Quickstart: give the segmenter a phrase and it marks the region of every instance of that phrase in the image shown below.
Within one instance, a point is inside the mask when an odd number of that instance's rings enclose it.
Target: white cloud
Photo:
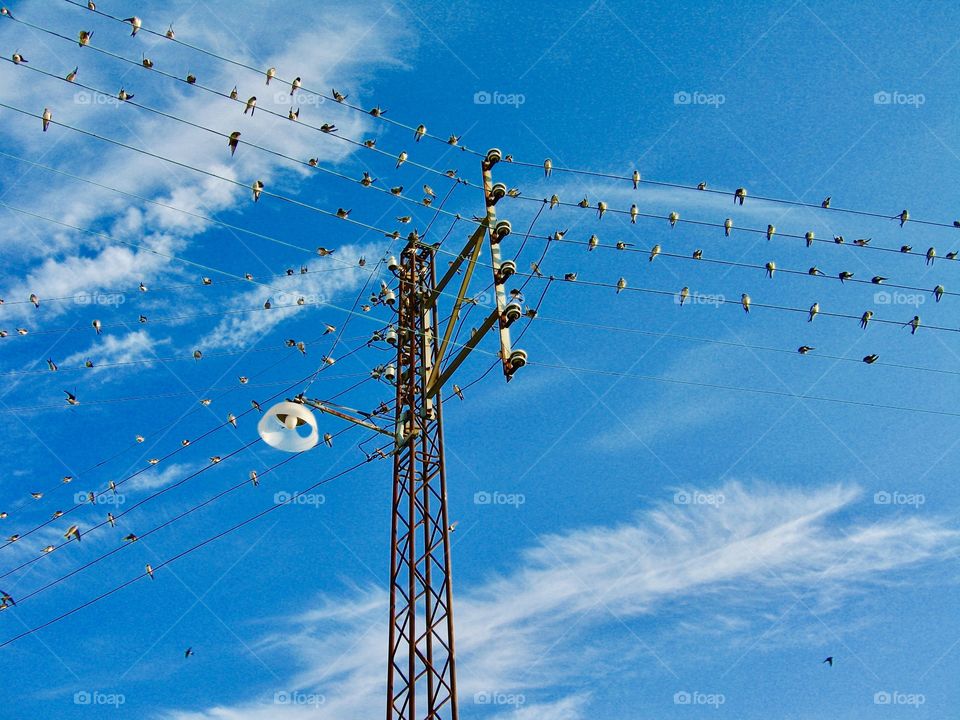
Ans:
[[[725,497],[721,506],[663,504],[615,527],[598,526],[549,535],[522,554],[519,568],[472,588],[460,586],[456,609],[461,704],[474,703],[474,693],[523,694],[520,717],[560,717],[571,720],[595,716],[587,695],[563,688],[564,681],[576,679],[582,687],[583,673],[603,673],[608,664],[583,661],[605,649],[599,631],[605,624],[617,630],[630,650],[611,655],[625,664],[647,647],[622,632],[632,618],[671,608],[670,618],[677,620],[677,608],[718,604],[724,611],[712,627],[730,647],[751,643],[755,621],[791,597],[791,590],[808,594],[807,603],[829,623],[833,608],[853,594],[863,595],[879,583],[903,579],[907,571],[945,558],[960,545],[960,533],[934,518],[884,519],[873,525],[855,513],[859,490],[840,484],[811,489],[729,483],[715,490]],[[260,650],[297,658],[300,667],[287,688],[323,694],[326,700],[310,717],[346,719],[372,717],[382,709],[382,677],[369,669],[383,666],[386,602],[381,589],[357,589],[347,598],[326,598],[319,608],[281,623],[285,627],[261,640]],[[170,711],[167,716],[179,720],[298,718],[305,709],[273,704],[273,688],[249,703],[194,712]],[[834,629],[839,634],[852,625],[848,617]],[[554,646],[554,640],[563,635],[568,642]],[[577,668],[577,679],[564,668]]]

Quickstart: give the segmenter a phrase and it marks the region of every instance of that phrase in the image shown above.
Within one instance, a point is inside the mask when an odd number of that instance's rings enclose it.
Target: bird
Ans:
[[[251,482],[254,486],[259,486],[259,478],[257,473],[255,470],[251,470],[249,474],[249,478]]]
[[[775,233],[776,230],[774,225],[770,224],[769,223],[766,232],[766,237],[768,241],[770,240]]]
[[[624,250],[630,247],[633,247],[633,244],[622,241],[617,241],[615,244],[615,248],[618,250]]]
[[[651,250],[648,260],[648,262],[652,262],[656,256],[660,254],[661,250],[661,246],[657,243]]]
[[[75,538],[79,543],[81,540],[81,532],[78,525],[75,524],[70,526],[64,535],[65,539],[69,541],[71,538]]]
[[[958,257],[958,252],[956,251],[951,251],[951,252],[946,253],[945,258],[949,260],[954,260]]]
[[[147,575],[152,579],[154,579],[154,573],[151,563],[150,565],[149,563],[145,565],[145,570]]]
[[[815,239],[815,235],[813,231],[806,231],[805,236],[806,246],[811,247]]]
[[[421,124],[416,128],[414,138],[415,136],[415,142],[419,142],[426,133],[426,128],[424,124]]]
[[[40,303],[38,296],[34,293],[31,293],[29,297],[29,301],[37,308],[39,307]]]
[[[834,235],[833,240],[835,244],[844,244],[845,240],[843,236],[841,235]]]
[[[66,395],[66,402],[72,406],[76,406],[80,404],[75,394],[71,393],[68,391],[63,391]]]
[[[831,196],[826,196],[821,203],[821,207],[825,209],[829,209],[831,201]]]
[[[324,442],[328,447],[332,447],[333,445],[333,435],[329,433],[325,433],[323,437],[324,441]]]
[[[873,311],[867,310],[862,315],[860,321],[860,326],[862,329],[866,329],[870,320],[873,316]]]
[[[559,197],[554,193],[549,200],[549,208],[552,209],[557,206],[560,202]]]
[[[264,188],[264,183],[259,179],[254,182],[252,186],[253,198],[254,202],[258,201],[261,195]]]
[[[52,117],[52,111],[48,108],[44,108],[42,115],[42,131],[45,132],[47,131],[51,121]]]
[[[336,212],[336,216],[341,219],[348,219],[349,215],[352,211],[351,209],[338,208]]]
[[[679,305],[682,307],[688,298],[690,294],[689,287],[685,286],[680,290],[679,297]]]
[[[11,19],[15,19],[9,9],[5,7],[0,7],[0,15],[6,16],[10,18]]]
[[[303,341],[299,341],[296,345],[297,349],[302,353],[300,354],[306,355],[306,349],[305,344]]]
[[[271,80],[276,76],[276,70],[273,66],[266,71],[266,85],[269,85]]]
[[[56,549],[54,545],[49,545],[45,547],[44,547],[42,551],[43,553],[48,554]]]
[[[945,291],[943,285],[937,285],[933,291],[935,298],[936,303],[940,301]]]
[[[873,238],[859,238],[854,241],[854,245],[864,247],[868,245]]]
[[[31,497],[36,500],[40,500],[43,496],[43,492],[31,492]]]
[[[877,285],[881,284],[889,278],[882,276],[874,276],[870,279],[872,284],[877,284]]]
[[[641,178],[640,174],[638,170],[634,170],[632,174],[632,181],[634,190],[638,189],[639,181],[640,183]]]
[[[815,349],[815,348],[807,345],[803,345],[798,348],[798,353],[803,355],[807,354]]]
[[[734,196],[734,200],[735,204],[743,205],[747,194],[746,188],[740,187],[736,189]]]
[[[908,245],[902,245],[900,248],[900,252],[903,253],[910,253],[912,250],[912,246]]]
[[[692,254],[692,259],[698,260],[702,260],[703,253],[702,249],[695,249]]]
[[[638,213],[638,208],[636,204],[632,204],[630,210],[631,224],[636,224]]]
[[[455,521],[448,526],[447,531],[450,533],[454,532],[457,526],[459,521]]]
[[[582,208],[587,208],[591,205],[590,204],[587,197],[585,195],[584,197],[580,202],[579,200],[578,206]]]
[[[196,76],[192,74],[188,74],[186,77],[186,82],[189,84],[196,84]]]
[[[407,151],[401,151],[398,156],[397,162],[395,167],[398,168],[407,160],[408,156]]]
[[[702,181],[697,184],[697,189],[701,191],[705,191],[707,188],[707,183],[703,181]]]
[[[238,100],[239,95],[237,86],[235,85],[229,94],[229,98],[234,101]]]
[[[294,94],[296,90],[300,89],[301,85],[301,79],[298,75],[291,83],[290,96]]]
[[[724,226],[725,236],[729,237],[731,233],[733,226],[733,221],[730,217],[724,220]]]
[[[58,367],[56,363],[54,362],[52,358],[48,358],[47,363],[48,363],[48,367],[50,371],[57,371]]]
[[[671,227],[675,227],[680,217],[678,212],[672,211],[668,217]]]
[[[121,101],[127,101],[133,99],[134,95],[126,92],[124,87],[122,87],[118,93],[118,99]]]
[[[204,286],[208,286],[212,284],[212,279],[208,277],[202,277],[201,279],[202,283]]]
[[[909,210],[905,209],[894,219],[898,218],[900,222],[901,229],[909,219],[910,215],[909,214]]]
[[[458,384],[454,384],[452,389],[455,395],[462,401],[464,400],[464,396],[462,390]]]
[[[564,280],[570,282],[574,282],[577,280],[577,276],[578,276],[576,272],[571,272],[573,273],[566,273],[564,276]]]
[[[242,384],[246,384],[249,382],[249,378],[245,376],[239,376],[238,379],[241,385]]]
[[[7,591],[0,590],[0,602],[6,605],[16,605],[16,603],[11,595]]]
[[[184,658],[188,658],[195,654],[192,648],[193,647],[189,647],[185,650],[184,654]]]
[[[616,294],[620,294],[621,291],[627,287],[627,282],[625,278],[621,277],[617,283],[617,287]]]
[[[298,120],[300,111],[298,107],[296,111],[291,108],[288,112],[288,119],[294,121]]]
[[[750,309],[751,299],[749,295],[744,292],[741,296],[741,304],[745,312],[749,313]]]
[[[228,147],[230,148],[231,156],[234,155],[239,143],[239,139],[241,135],[241,131],[235,131],[230,134],[228,141]]]
[[[12,56],[12,60],[14,64],[29,63],[17,50]]]
[[[209,460],[211,464],[218,464],[220,463],[222,458],[219,456],[210,456]]]
[[[142,59],[141,63],[144,68],[151,69],[154,67],[154,62],[149,58],[142,54]]]
[[[862,361],[867,364],[871,364],[875,363],[878,359],[879,355],[875,354],[871,354],[863,357]]]
[[[824,276],[826,275],[815,266],[812,267],[808,269],[808,274],[814,276]]]
[[[142,282],[140,282],[139,287],[139,291],[144,293],[148,291],[148,289],[146,285]]]
[[[775,261],[768,261],[765,266],[767,277],[772,279],[776,269]]]
[[[202,352],[198,349],[193,352],[193,357],[195,361],[199,361],[202,357]]]
[[[245,116],[249,110],[252,118],[255,111],[257,100],[256,96],[252,96],[246,101],[243,113]]]
[[[808,312],[808,322],[812,322],[816,315],[819,313],[820,307],[818,302],[815,302],[810,308]]]
[[[231,412],[227,417],[227,422],[233,426],[235,429],[237,426],[237,420],[235,416]]]
[[[102,331],[102,325],[100,319],[94,319],[91,324],[97,335],[100,335]]]
[[[138,536],[134,533],[130,533],[124,537],[123,540],[127,542],[134,542],[138,540]]]
[[[137,443],[143,443],[145,440],[144,436],[141,435],[137,435],[135,439]]]
[[[907,325],[911,326],[911,334],[914,335],[919,327],[921,323],[920,316],[916,314]]]
[[[607,210],[607,205],[604,201],[599,201],[597,205],[598,211],[598,219],[602,219],[603,215]]]
[[[847,271],[843,271],[838,274],[839,279],[842,283],[849,279],[854,278],[854,273]]]
[[[425,194],[433,198],[437,198],[437,195],[433,189],[427,184],[423,184],[423,190]]]
[[[826,663],[827,664],[831,667],[833,666],[833,662],[834,660],[833,656],[829,656],[829,657],[822,661],[822,664]]]
[[[537,262],[530,262],[531,271],[532,271],[536,277],[541,278],[544,276]]]
[[[332,96],[335,101],[341,104],[348,96],[339,92],[335,89],[332,89]]]
[[[926,265],[933,265],[936,255],[935,248],[931,246],[926,253]]]
[[[260,404],[255,400],[251,400],[252,407],[258,411],[258,412],[262,412],[262,409]]]
[[[372,178],[369,172],[364,171],[361,180],[358,182],[365,187],[370,187],[376,180],[376,178]]]
[[[132,28],[131,36],[135,36],[141,28],[142,24],[141,19],[137,16],[133,16],[124,20],[123,22],[129,23]]]
[[[552,159],[548,158],[544,160],[543,166],[545,178],[550,178],[552,171]]]
[[[588,240],[587,244],[588,246],[588,252],[592,252],[598,245],[599,241],[598,237],[593,233]]]
[[[65,80],[71,83],[75,81],[78,73],[78,65],[73,70],[66,75]]]

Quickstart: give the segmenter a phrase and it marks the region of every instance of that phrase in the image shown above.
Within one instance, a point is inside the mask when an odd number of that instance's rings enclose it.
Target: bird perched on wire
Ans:
[[[552,159],[548,158],[544,160],[543,166],[545,178],[550,178],[552,171]]]
[[[812,304],[808,312],[808,322],[812,322],[815,317],[820,311],[820,307],[818,302],[814,302],[816,303]]]
[[[348,209],[338,208],[336,212],[336,216],[341,219],[348,219],[349,215],[352,211],[352,209]]]
[[[127,101],[133,99],[135,95],[126,92],[124,87],[122,87],[118,93],[118,99],[121,101]]]
[[[259,486],[259,478],[258,474],[255,470],[251,470],[249,474],[249,478],[251,482],[254,486]]]
[[[874,284],[880,285],[881,284],[889,278],[882,276],[873,276],[871,279],[871,283]]]
[[[926,265],[931,265],[934,263],[936,255],[936,251],[934,247],[931,246],[928,250],[926,254]]]
[[[72,406],[76,406],[80,404],[75,394],[68,391],[64,391],[66,396],[66,400],[67,404]]]
[[[900,252],[906,254],[911,252],[912,250],[912,246],[908,245],[902,245],[900,248]]]
[[[803,345],[798,348],[798,353],[803,355],[807,354],[815,349],[815,348],[807,345]]]
[[[274,67],[270,67],[266,72],[266,85],[269,85],[271,80],[276,76],[276,70]]]
[[[679,299],[679,305],[682,307],[688,298],[690,294],[689,287],[685,286],[680,290],[678,297]]]
[[[838,274],[839,279],[842,283],[849,279],[851,279],[854,277],[854,273],[847,271],[843,271]]]
[[[638,208],[636,204],[632,204],[630,210],[631,224],[635,224],[638,216]]]
[[[724,226],[725,236],[729,237],[731,233],[733,226],[733,221],[730,217],[724,220]]]
[[[21,55],[17,50],[12,56],[12,61],[16,64],[28,63],[28,60]]]
[[[744,187],[740,187],[735,190],[734,196],[734,200],[735,204],[743,205],[745,201],[747,195],[747,191]]]
[[[878,360],[879,356],[878,354],[871,354],[866,356],[862,359],[864,363],[869,364],[873,364]]]
[[[246,102],[243,113],[245,116],[249,110],[252,117],[255,112],[257,101],[256,96],[251,96]]]
[[[622,277],[618,279],[617,285],[616,294],[618,294],[627,287],[627,282],[625,278]]]
[[[935,301],[939,303],[945,291],[944,286],[942,285],[937,285],[933,290]]]
[[[825,209],[826,209],[830,208],[831,200],[831,196],[826,196],[821,203],[821,207]]]
[[[254,203],[258,201],[263,191],[264,187],[264,183],[259,179],[253,182],[252,189]]]
[[[124,22],[129,23],[132,28],[131,36],[135,36],[142,27],[142,20],[136,16],[132,16],[132,17],[124,19]]]
[[[70,83],[73,83],[76,79],[79,70],[78,66],[74,66],[76,67],[66,75],[65,80]]]
[[[701,260],[703,256],[703,252],[702,249],[695,249],[692,254],[692,259],[699,260]]]
[[[766,238],[769,242],[776,231],[775,226],[769,223],[766,232]]]
[[[598,211],[598,219],[602,219],[603,216],[607,210],[607,205],[604,201],[599,201],[597,205]]]
[[[648,258],[648,262],[652,262],[661,252],[661,247],[659,244],[655,244],[651,250]]]
[[[42,131],[45,132],[47,131],[49,126],[52,119],[52,111],[48,108],[44,108],[42,115]]]
[[[669,214],[668,219],[672,228],[676,226],[677,223],[680,218],[679,213],[675,211],[673,211]]]
[[[919,315],[915,315],[907,324],[911,329],[911,334],[914,335],[921,324],[921,320]]]
[[[815,266],[808,269],[808,274],[814,276],[825,276],[825,274]]]
[[[772,279],[774,274],[776,270],[776,265],[774,261],[768,261],[765,266],[766,273],[767,277]]]
[[[239,139],[241,135],[241,131],[234,131],[229,135],[228,144],[232,156],[234,155],[239,143]]]
[[[570,282],[575,282],[577,279],[578,274],[575,272],[571,272],[573,273],[566,273],[564,276],[564,280]]]
[[[549,200],[549,209],[552,209],[557,206],[560,202],[559,197],[554,193]]]
[[[866,329],[870,321],[873,316],[873,311],[867,310],[862,315],[860,321],[860,326],[862,329]]]
[[[424,124],[419,124],[415,131],[415,142],[419,142],[426,133],[426,128]]]
[[[908,209],[904,209],[895,219],[899,219],[901,229],[908,220],[909,220],[910,216]]]
[[[811,247],[815,239],[815,235],[813,231],[806,231],[805,236],[806,246]]]
[[[29,301],[36,307],[34,308],[39,308],[40,303],[39,298],[35,293],[31,293],[29,297]]]
[[[741,304],[745,312],[748,313],[750,312],[751,299],[749,295],[744,292],[741,296]]]

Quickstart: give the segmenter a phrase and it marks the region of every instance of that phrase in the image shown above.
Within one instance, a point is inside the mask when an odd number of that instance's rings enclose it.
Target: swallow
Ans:
[[[866,247],[870,242],[873,238],[860,238],[855,240],[853,244],[860,247]]]
[[[751,299],[749,295],[744,292],[741,296],[741,304],[745,312],[749,313],[750,309]]]
[[[554,193],[549,200],[549,209],[552,209],[557,206],[560,202],[559,197]]]
[[[36,307],[34,308],[39,308],[40,302],[38,297],[35,293],[31,293],[29,297],[29,301]]]
[[[256,96],[252,96],[246,101],[243,113],[245,116],[249,110],[252,118],[255,111],[257,100]]]
[[[325,433],[323,437],[324,441],[325,444],[329,447],[333,447],[333,435],[329,433]]]
[[[235,85],[229,94],[229,99],[236,101],[238,100],[238,89],[236,85]]]
[[[587,208],[591,205],[590,204],[587,197],[585,195],[584,198],[576,204],[582,208]]]
[[[829,656],[829,657],[822,661],[822,664],[826,663],[827,664],[831,667],[833,666],[833,662],[834,660],[833,656]]]
[[[370,110],[369,114],[374,117],[380,117],[388,111],[382,109],[380,106],[376,106]]]
[[[195,654],[192,648],[193,647],[189,647],[185,650],[184,654],[184,658],[188,658]]]
[[[675,227],[680,217],[676,211],[673,211],[669,214],[668,219],[672,228]]]
[[[80,404],[75,394],[71,393],[68,391],[64,391],[68,405],[75,406]]]
[[[241,131],[234,131],[229,135],[228,144],[232,156],[234,155],[239,143],[239,139],[241,135]]]
[[[544,174],[545,178],[550,178],[552,171],[552,160],[549,158],[545,159],[543,164]]]
[[[704,191],[707,189],[707,183],[703,181],[700,181],[697,186],[697,190]]]
[[[456,396],[462,401],[464,400],[464,396],[462,390],[459,386],[459,385],[454,384],[453,387],[453,391]]]
[[[728,237],[730,236],[733,225],[733,221],[730,217],[724,220],[724,226],[725,236]]]
[[[127,101],[133,99],[134,95],[126,92],[124,87],[122,87],[118,93],[118,99],[121,101]]]
[[[237,420],[235,416],[231,413],[227,415],[227,422],[233,426],[235,429],[237,426]]]
[[[193,357],[195,361],[199,361],[203,357],[202,352],[198,349],[193,352]]]
[[[692,254],[692,259],[699,260],[701,260],[703,256],[703,252],[702,249],[695,249]]]
[[[349,215],[352,211],[352,209],[348,209],[338,208],[336,212],[336,216],[341,219],[348,219]]]
[[[299,117],[299,112],[300,112],[299,108],[295,111],[291,108],[288,112],[288,119],[292,121],[297,121]]]
[[[127,535],[122,539],[126,542],[135,542],[139,539],[137,535],[135,533],[131,533]]]
[[[830,208],[831,200],[831,196],[826,196],[821,203],[821,207],[825,209],[826,209]]]
[[[222,458],[219,456],[211,456],[209,459],[210,463],[215,465],[220,463]]]
[[[815,239],[815,235],[813,231],[806,231],[805,236],[806,246],[811,247]]]
[[[636,224],[638,213],[638,208],[636,204],[632,204],[630,210],[631,224]]]
[[[136,16],[133,16],[122,21],[130,24],[132,28],[131,36],[135,36],[141,28],[142,22],[140,18]]]
[[[798,353],[802,355],[808,354],[816,348],[807,345],[803,345],[798,348]]]
[[[862,329],[866,329],[870,321],[873,316],[873,311],[867,310],[862,315],[860,319],[860,326]]]
[[[276,76],[276,70],[273,66],[266,71],[266,85],[269,85],[271,80]]]
[[[593,233],[588,240],[587,244],[588,246],[588,252],[591,252],[598,246],[599,242],[598,237]]]
[[[741,187],[737,188],[734,194],[734,200],[735,204],[743,205],[747,194],[746,188]]]
[[[845,240],[843,236],[841,235],[835,235],[833,238],[834,243],[837,244],[844,244]]]
[[[536,277],[541,278],[543,277],[543,273],[540,269],[539,264],[535,262],[530,262],[531,271],[532,271]]]
[[[566,273],[564,277],[564,280],[570,282],[575,282],[577,279],[577,274],[578,273],[575,272],[571,273]]]
[[[249,478],[251,482],[255,487],[259,485],[259,478],[257,473],[255,470],[251,470],[249,474]]]
[[[812,322],[816,315],[819,313],[820,307],[818,302],[815,302],[810,308],[808,312],[808,322]]]
[[[407,160],[408,156],[407,151],[401,151],[398,156],[396,166],[396,168],[400,168],[400,166]]]
[[[73,83],[76,79],[78,72],[78,65],[73,70],[66,75],[65,80],[68,82]]]
[[[901,229],[905,224],[909,219],[910,215],[908,210],[904,209],[899,215],[894,218],[899,219]]]
[[[657,243],[651,250],[648,260],[648,262],[652,262],[656,256],[660,254],[661,250],[661,246]]]
[[[71,538],[75,538],[79,543],[81,540],[81,532],[78,525],[71,525],[65,533],[64,538],[69,541]]]
[[[48,367],[50,371],[57,371],[58,367],[56,363],[54,362],[52,358],[48,358],[47,363],[48,363]]]
[[[5,7],[0,7],[0,15],[9,17],[11,20],[15,19],[9,9]]]
[[[688,298],[690,294],[689,287],[685,286],[680,290],[679,295],[679,305],[682,307]]]
[[[301,79],[298,75],[292,82],[289,94],[292,96],[294,95],[295,91],[299,90],[301,86]]]
[[[152,69],[154,66],[154,62],[149,58],[142,54],[142,59],[141,63],[144,68],[148,69]]]
[[[264,188],[264,183],[258,179],[252,185],[253,199],[256,203],[261,195]]]
[[[622,277],[618,279],[617,285],[616,294],[618,294],[627,287],[627,282],[625,278]]]
[[[28,61],[17,51],[12,55],[12,59],[15,64],[28,63]]]
[[[769,223],[766,232],[766,237],[769,242],[776,231],[775,226]]]
[[[954,260],[958,257],[958,252],[956,251],[952,251],[947,253],[944,257],[949,260]]]
[[[826,275],[815,266],[808,269],[808,274],[814,276],[824,276]]]
[[[100,319],[96,319],[92,321],[91,325],[95,331],[97,335],[100,335],[102,331],[102,325]]]
[[[933,291],[935,297],[935,301],[939,303],[945,291],[943,285],[937,285]]]
[[[188,74],[186,77],[186,82],[191,85],[196,84],[196,76],[192,74]]]
[[[154,578],[154,572],[152,567],[149,563],[145,565],[145,571],[148,576],[153,580]]]
[[[48,545],[42,549],[42,553],[48,554],[54,551],[56,546],[52,545]]]
[[[772,279],[776,269],[775,261],[768,261],[765,266],[766,274],[768,278]]]
[[[138,288],[140,292],[144,293],[148,291],[148,287],[142,282],[140,282],[139,287],[140,288]]]
[[[598,219],[602,219],[603,215],[607,210],[607,205],[604,201],[599,201],[597,205],[598,211]]]
[[[921,323],[920,316],[916,314],[908,324],[911,328],[911,334],[914,335],[919,327]]]
[[[862,361],[867,364],[871,364],[875,363],[878,359],[879,355],[875,354],[871,354],[863,357]]]
[[[871,283],[879,285],[886,281],[889,278],[882,276],[873,276],[871,279]]]
[[[252,407],[258,411],[258,412],[262,412],[262,409],[260,404],[255,400],[251,400]]]
[[[92,37],[93,31],[80,30],[78,38],[78,43],[81,47],[88,45],[90,40]]]
[[[926,265],[933,265],[936,255],[935,248],[931,246],[926,253]]]
[[[343,103],[348,96],[339,92],[334,88],[332,91],[332,96],[335,101],[339,103]]]
[[[849,279],[854,278],[854,273],[846,271],[842,271],[837,275],[842,283]]]

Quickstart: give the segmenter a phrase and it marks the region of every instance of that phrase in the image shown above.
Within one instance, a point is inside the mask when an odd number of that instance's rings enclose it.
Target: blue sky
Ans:
[[[482,151],[496,145],[519,160],[692,185],[750,191],[742,208],[729,195],[626,182],[499,164],[493,174],[523,195],[496,208],[515,228],[503,251],[513,257],[543,198],[551,195],[719,224],[731,216],[735,230],[646,219],[562,207],[542,212],[517,259],[522,273],[543,253],[545,235],[633,244],[636,253],[552,242],[541,266],[550,275],[578,272],[579,283],[552,282],[522,340],[532,362],[507,386],[497,371],[445,403],[462,717],[467,718],[945,718],[959,701],[960,627],[952,601],[960,571],[955,425],[958,353],[953,310],[954,264],[942,258],[960,244],[955,229],[891,220],[906,207],[914,219],[952,223],[960,163],[956,116],[959,7],[884,3],[850,9],[826,3],[554,3],[549,10],[517,3],[408,3],[401,0],[325,6],[285,3],[98,3],[100,9],[162,32],[172,22],[179,39],[327,92],[334,86],[357,103]],[[238,181],[239,187],[75,132],[2,107],[0,305],[3,441],[0,488],[2,537],[31,530],[83,494],[134,474],[111,504],[87,505],[0,550],[0,588],[19,599],[220,492],[286,457],[258,443],[250,401],[296,392],[328,353],[336,359],[310,386],[309,394],[366,410],[391,397],[391,387],[365,378],[390,352],[365,345],[387,314],[349,312],[365,283],[389,279],[376,264],[391,243],[380,233],[266,196],[254,205],[247,186],[256,177],[272,192],[379,228],[416,227],[454,253],[469,233],[469,225],[262,152],[252,142],[358,179],[364,171],[417,197],[426,182],[443,197],[452,184],[412,162],[480,180],[477,157],[304,94],[299,126],[261,109],[289,110],[288,86],[148,35],[64,2],[9,2],[15,18],[68,36],[93,29],[92,45],[214,88],[259,97],[255,118],[222,98],[0,17],[1,56],[21,52],[30,67],[113,93],[122,86],[145,105],[224,133],[243,132],[233,159],[224,139],[5,62],[0,64],[0,102],[111,138]],[[221,719],[377,717],[382,713],[386,657],[390,468],[376,461],[314,490],[302,504],[279,509],[56,624],[2,648],[6,672],[0,695],[17,717]],[[0,614],[0,642],[39,625],[302,489],[357,464],[377,443],[353,429],[322,446]],[[164,488],[168,490],[106,527],[34,561],[73,521],[86,528]],[[483,211],[478,189],[458,185],[443,208],[468,218]],[[458,373],[463,387],[489,368],[497,347],[490,337]],[[817,204],[829,194],[834,205],[890,216],[876,218],[763,202],[760,195]],[[376,140],[381,156],[301,126],[334,121],[343,137]],[[873,247],[936,249],[938,260],[850,247],[867,236]],[[898,324],[922,316],[918,333],[891,323],[856,324],[865,309]],[[836,281],[841,270],[922,290]],[[150,203],[50,172],[24,159],[146,198]],[[759,306],[806,308],[816,301],[821,318]],[[524,303],[536,306],[545,281],[532,280]],[[848,242],[803,244],[806,230]],[[684,286],[699,300],[680,307],[671,295]],[[774,239],[740,230],[776,225]],[[631,287],[664,292],[613,292],[620,277]],[[833,278],[786,273],[815,266]],[[489,269],[480,266],[475,293],[489,284]],[[216,455],[226,459],[178,486]],[[746,315],[737,304],[743,292],[757,305]],[[412,161],[398,170],[391,158],[402,149]],[[285,346],[287,338],[306,342],[306,355]],[[483,296],[465,326],[480,324]],[[344,428],[321,417],[322,433]]]

